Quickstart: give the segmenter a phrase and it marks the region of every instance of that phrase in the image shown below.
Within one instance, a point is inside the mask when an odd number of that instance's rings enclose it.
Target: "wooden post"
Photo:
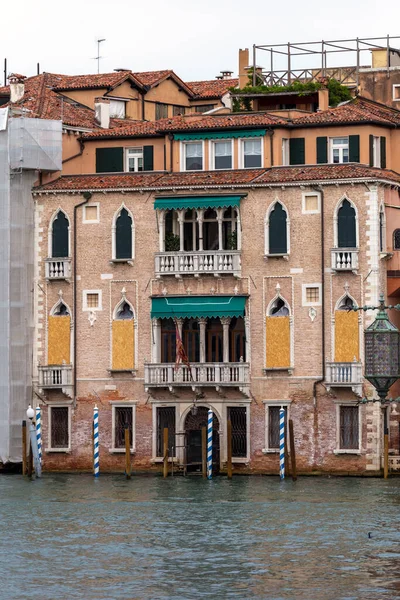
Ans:
[[[164,428],[163,433],[163,477],[167,479],[168,473],[168,428]]]
[[[227,473],[228,479],[232,479],[232,424],[230,419],[228,419],[227,424]]]
[[[207,478],[207,432],[206,427],[202,427],[202,476],[203,478]]]
[[[387,432],[385,432],[384,437],[384,478],[386,479],[388,478],[389,464],[389,441],[388,437],[389,437]]]
[[[295,481],[297,480],[296,456],[295,449],[293,423],[293,422],[290,418],[289,420],[289,427],[290,449],[291,464],[292,476],[292,480]]]
[[[29,447],[28,466],[28,477],[30,477],[31,479],[33,472],[33,455],[30,437],[29,435]]]
[[[129,479],[131,478],[131,457],[130,450],[131,452],[130,443],[130,435],[129,426],[126,422],[125,427],[125,432],[124,430],[125,439],[125,470],[126,478]]]
[[[22,423],[22,472],[23,476],[26,475],[27,465],[27,448],[26,427],[26,420],[23,420]]]

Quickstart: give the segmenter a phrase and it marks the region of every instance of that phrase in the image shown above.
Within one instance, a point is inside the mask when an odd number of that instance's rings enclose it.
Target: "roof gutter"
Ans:
[[[78,158],[76,157],[82,156],[85,145],[83,139],[80,137],[78,140],[80,147],[80,151],[77,153],[67,158],[62,160],[62,164],[64,164],[68,162],[73,159]]]

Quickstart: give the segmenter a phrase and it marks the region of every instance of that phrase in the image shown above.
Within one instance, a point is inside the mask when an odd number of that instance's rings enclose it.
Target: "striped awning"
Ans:
[[[266,135],[266,128],[262,129],[248,130],[210,131],[206,132],[202,131],[201,132],[185,133],[174,134],[174,139],[180,141],[200,140],[209,139],[224,139],[243,138],[247,138],[260,137]]]
[[[182,296],[160,297],[152,298],[151,319],[164,318],[182,318],[243,317],[245,312],[245,308],[246,296]]]

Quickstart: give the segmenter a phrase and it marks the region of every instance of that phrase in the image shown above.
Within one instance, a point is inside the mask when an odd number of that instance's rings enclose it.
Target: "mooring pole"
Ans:
[[[33,470],[33,457],[31,441],[30,436],[29,437],[29,444],[28,461],[27,474],[29,478],[32,478]]]
[[[279,436],[280,442],[279,465],[279,470],[280,478],[282,481],[285,477],[285,411],[283,406],[281,406],[279,414]]]
[[[207,432],[206,427],[202,427],[202,476],[203,478],[207,478]]]
[[[164,428],[163,433],[163,477],[167,479],[168,473],[168,428]]]
[[[22,423],[22,472],[23,476],[26,475],[27,465],[27,449],[26,428],[26,420],[23,420]]]
[[[228,479],[232,479],[232,424],[230,419],[228,419],[227,426],[227,473]]]
[[[94,477],[99,477],[100,470],[99,459],[99,411],[97,405],[95,405],[93,411],[93,465]]]
[[[212,472],[213,450],[213,413],[212,409],[208,409],[207,432],[207,479],[212,479]]]
[[[295,481],[297,480],[296,458],[294,436],[293,422],[290,418],[289,423],[289,427],[290,449],[291,464],[292,472],[292,480]]]
[[[125,425],[124,435],[125,437],[125,468],[126,478],[129,479],[131,478],[131,468],[130,439],[130,435],[129,426],[127,422]]]
[[[389,463],[389,438],[388,433],[387,414],[387,410],[385,406],[384,411],[384,479],[388,479]]]

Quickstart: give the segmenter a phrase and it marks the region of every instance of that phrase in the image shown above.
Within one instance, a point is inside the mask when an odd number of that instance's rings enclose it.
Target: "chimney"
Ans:
[[[95,121],[101,128],[108,129],[110,124],[110,99],[102,97],[96,97],[95,100]]]
[[[318,110],[320,111],[324,111],[328,109],[329,107],[329,90],[325,87],[324,87],[318,90]]]
[[[232,78],[233,71],[226,70],[222,70],[224,71],[221,71],[221,75],[216,77],[218,78],[216,79],[228,80]]]
[[[242,88],[248,83],[248,74],[246,69],[249,65],[249,48],[239,49],[239,87]]]
[[[24,81],[26,78],[26,76],[18,74],[12,74],[9,76],[10,94],[10,99],[11,103],[16,103],[20,101],[24,95],[25,89]]]

